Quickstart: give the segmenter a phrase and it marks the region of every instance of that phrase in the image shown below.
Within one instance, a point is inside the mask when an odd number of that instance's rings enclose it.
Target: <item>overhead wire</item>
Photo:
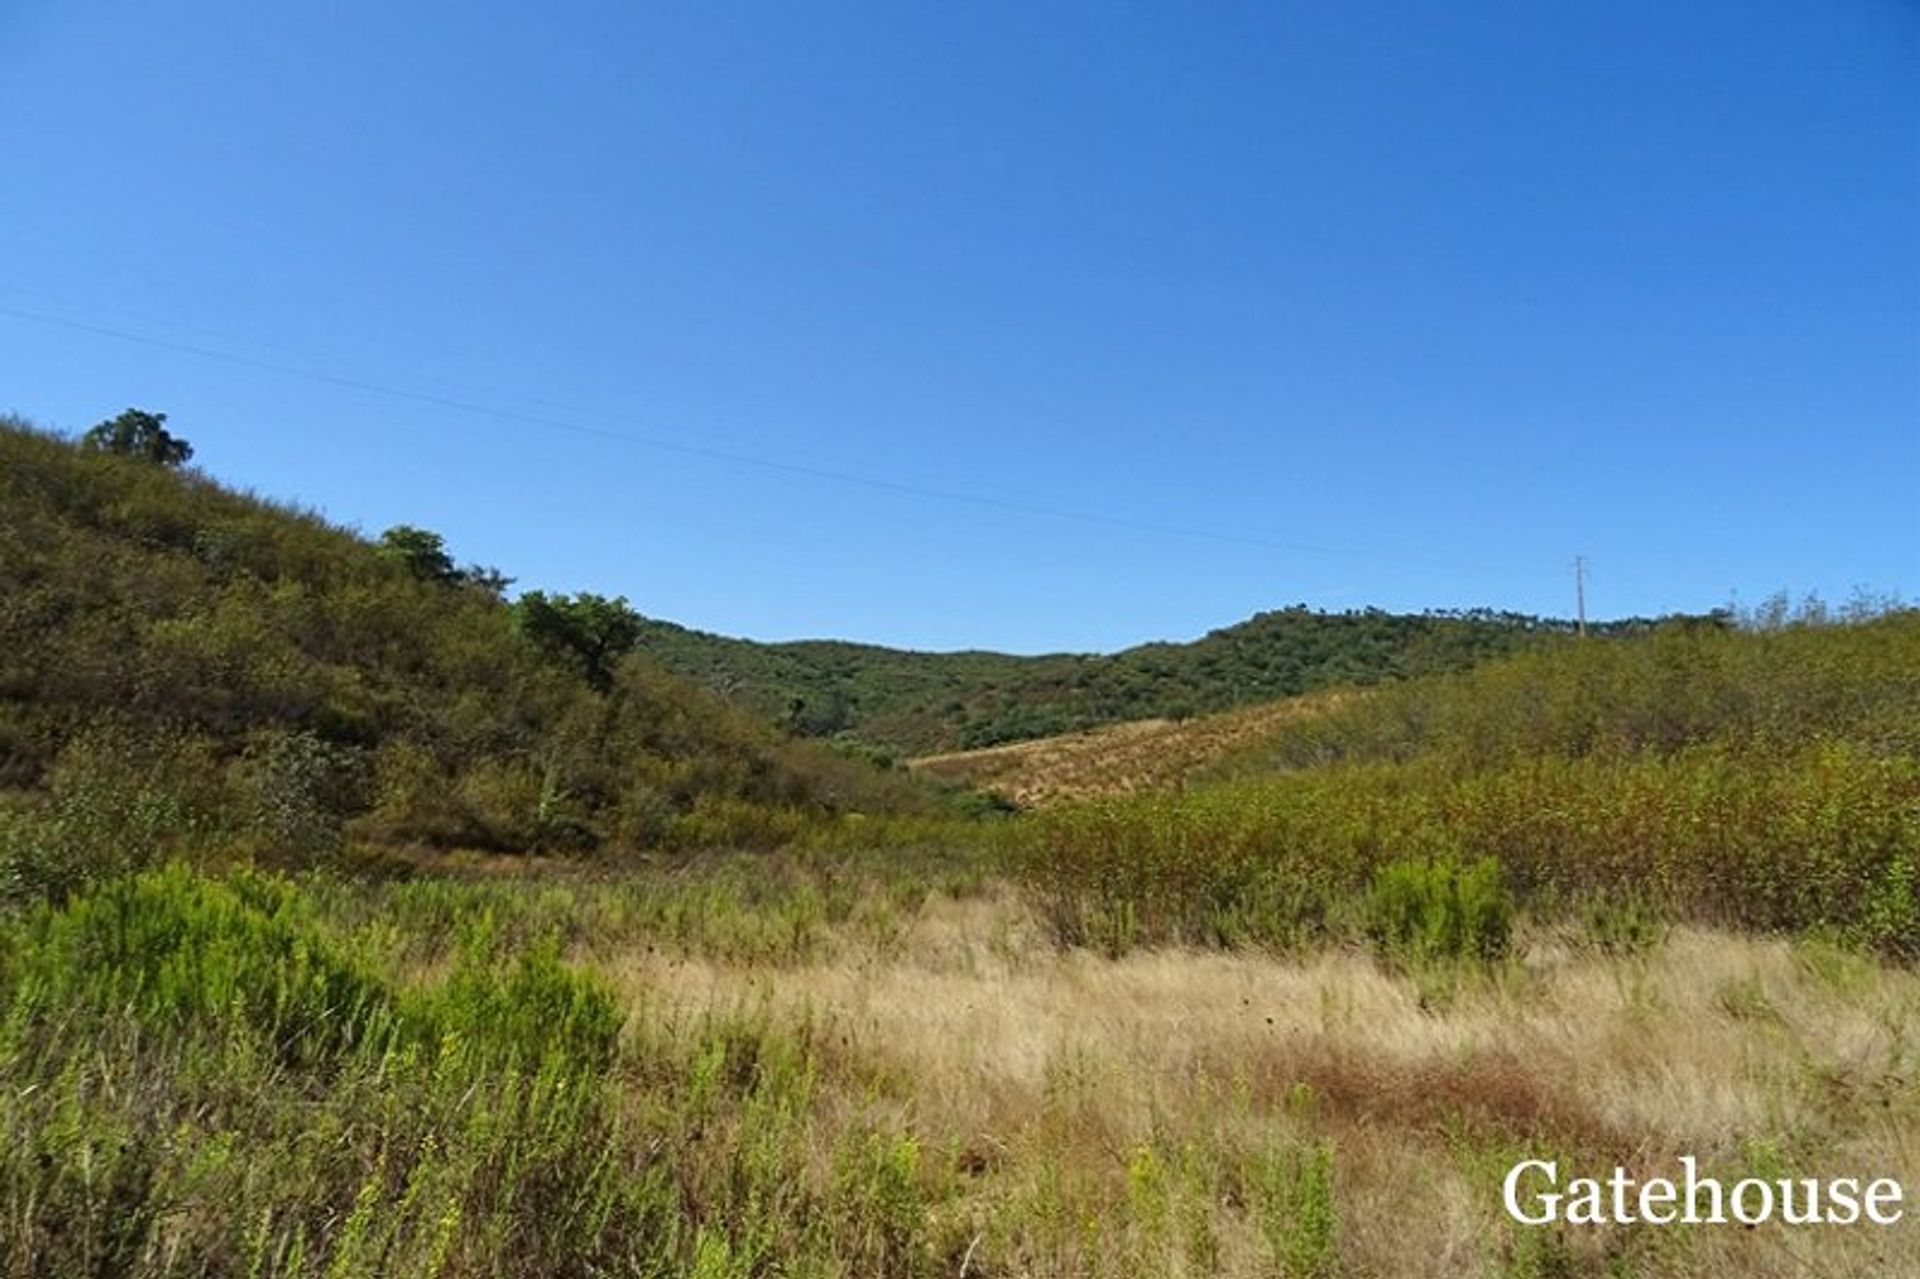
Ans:
[[[1440,563],[1432,557],[1364,548],[1293,541],[1073,509],[891,479],[589,424],[562,417],[486,403],[475,397],[438,394],[366,378],[301,367],[117,327],[92,323],[0,303],[0,315],[48,326],[418,404],[706,460],[920,498],[994,509],[1027,516],[1294,553],[1433,565]]]

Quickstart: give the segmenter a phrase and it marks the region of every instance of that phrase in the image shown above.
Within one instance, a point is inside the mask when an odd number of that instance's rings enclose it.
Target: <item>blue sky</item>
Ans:
[[[0,407],[73,430],[133,405],[166,411],[211,473],[372,531],[403,521],[442,530],[461,558],[499,565],[526,587],[623,593],[648,614],[751,637],[838,636],[932,648],[1093,649],[1196,634],[1270,606],[1501,607],[1569,614],[1574,554],[1588,556],[1596,615],[1699,609],[1779,589],[1920,591],[1920,7],[1894,0],[1480,4],[72,4],[0,3]]]

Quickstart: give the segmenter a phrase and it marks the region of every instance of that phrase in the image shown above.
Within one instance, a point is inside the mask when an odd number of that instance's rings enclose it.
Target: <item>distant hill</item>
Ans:
[[[590,673],[557,658],[517,626],[496,574],[450,570],[434,539],[410,561],[297,508],[233,491],[172,461],[87,448],[0,418],[0,871],[34,822],[62,823],[59,846],[151,842],[255,843],[327,851],[348,843],[495,850],[633,848],[777,842],[810,814],[921,811],[932,803],[916,783],[818,743],[803,742],[641,656],[618,657]]]
[[[1657,626],[1631,644],[1566,644],[1514,654],[1467,670],[1373,688],[1328,691],[1176,720],[1152,719],[916,759],[911,766],[924,775],[994,793],[1027,809],[1296,774],[1342,763],[1378,765],[1413,762],[1465,771],[1554,756],[1675,752],[1705,742],[1778,754],[1798,741],[1845,741],[1878,754],[1911,757],[1920,747],[1920,613],[1889,602],[1846,621],[1823,613],[1733,627],[1679,623]]]
[[[702,633],[663,620],[647,622],[638,649],[659,663],[808,736],[840,736],[909,756],[974,749],[1142,719],[1176,719],[1342,686],[1366,685],[1458,670],[1573,633],[1569,621],[1485,610],[1407,615],[1371,609],[1328,614],[1300,606],[1262,614],[1186,643],[1150,643],[1109,655],[1016,656],[987,652],[925,653],[835,641],[763,643]],[[1595,626],[1596,633],[1644,632],[1652,623],[1632,620]]]
[[[998,794],[1019,807],[1029,808],[1178,787],[1206,775],[1210,768],[1268,740],[1298,719],[1322,716],[1363,693],[1334,690],[1177,720],[1157,719],[1131,721],[1063,735],[925,757],[913,761],[912,768],[929,776]]]

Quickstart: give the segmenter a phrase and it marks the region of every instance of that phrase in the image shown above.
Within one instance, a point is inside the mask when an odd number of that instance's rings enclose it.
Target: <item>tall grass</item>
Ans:
[[[751,1014],[718,1014],[683,1033],[625,1038],[626,1011],[602,980],[564,961],[556,938],[522,948],[486,926],[464,930],[441,965],[400,965],[323,905],[344,902],[267,875],[215,880],[176,865],[114,880],[17,920],[5,930],[0,1029],[0,1272],[26,1274],[217,1273],[279,1275],[710,1273],[924,1273],[933,1253],[913,1138],[883,1122],[848,1124],[816,1174],[810,1147],[822,1060],[812,1037]],[[400,891],[400,919],[419,907]]]

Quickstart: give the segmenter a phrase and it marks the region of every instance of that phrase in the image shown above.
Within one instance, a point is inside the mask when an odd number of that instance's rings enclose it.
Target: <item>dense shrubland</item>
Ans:
[[[832,641],[761,643],[710,635],[651,620],[640,634],[642,652],[808,736],[837,736],[906,755],[923,755],[1056,735],[1123,721],[1162,717],[1177,719],[1325,688],[1381,683],[1465,669],[1502,654],[1553,644],[1572,635],[1571,622],[1486,610],[1397,616],[1374,608],[1333,614],[1296,607],[1261,614],[1188,643],[1151,643],[1109,655],[1014,656],[987,652],[927,653]],[[1635,620],[1595,626],[1595,635],[1628,636],[1646,632],[1654,624]]]
[[[170,854],[264,856],[307,864],[343,852],[415,847],[574,852],[785,843],[814,821],[852,813],[926,812],[937,803],[905,777],[815,744],[795,741],[731,704],[634,657],[604,623],[621,602],[531,594],[518,612],[501,602],[496,571],[456,568],[436,536],[403,527],[375,546],[308,513],[239,494],[133,448],[83,448],[13,423],[0,425],[0,875],[62,883],[111,864],[134,865]]]
[[[1920,611],[1867,600],[1848,618],[1830,617],[1815,599],[1795,616],[1768,610],[1737,630],[1676,622],[1632,643],[1574,643],[1509,657],[1454,678],[1411,681],[1343,702],[1326,714],[1288,720],[1269,741],[1229,765],[1251,773],[1332,763],[1435,760],[1455,772],[1540,757],[1577,758],[1668,754],[1706,742],[1760,755],[1823,741],[1845,741],[1885,758],[1920,754]]]
[[[1502,883],[1525,907],[1574,914],[1596,900],[1653,902],[1668,917],[1764,931],[1814,930],[1901,956],[1920,955],[1920,614],[1898,611],[1870,620],[1732,633],[1680,628],[1629,643],[1586,643],[1515,656],[1466,674],[1409,683],[1284,722],[1273,740],[1235,760],[1236,781],[1039,813],[1026,827],[1019,864],[1062,940],[1122,947],[1142,941],[1287,943],[1364,932],[1369,887],[1390,862],[1495,858]]]
[[[931,1274],[934,1235],[925,1216],[919,1146],[883,1113],[837,1125],[830,1148],[810,1150],[831,1067],[805,1027],[778,1026],[762,1013],[719,1011],[679,1034],[655,1022],[622,1040],[629,1014],[605,979],[564,960],[554,933],[516,939],[493,906],[533,894],[479,894],[459,903],[449,932],[395,932],[423,903],[402,896],[390,913],[267,875],[214,879],[177,867],[116,879],[28,915],[4,933],[7,978],[0,988],[0,1269],[12,1274],[495,1275],[752,1275],[778,1261],[814,1273]],[[735,928],[754,916],[735,905]]]

